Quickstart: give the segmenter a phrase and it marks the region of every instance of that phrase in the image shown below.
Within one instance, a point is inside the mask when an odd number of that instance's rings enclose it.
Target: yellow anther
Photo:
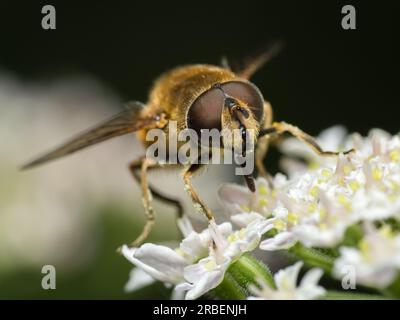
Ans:
[[[394,150],[389,153],[390,159],[394,162],[396,162],[400,160],[400,151],[398,150]]]
[[[386,225],[382,226],[379,230],[379,232],[383,237],[388,238],[393,238],[394,236],[394,234],[390,226],[389,225]]]
[[[371,248],[370,244],[365,240],[364,239],[360,241],[358,246],[359,246],[361,253],[365,261],[366,260],[370,260],[371,258],[370,252]]]
[[[288,213],[287,217],[287,221],[292,224],[297,224],[298,220],[298,215],[294,213]]]
[[[344,165],[343,167],[343,171],[345,175],[348,175],[351,171],[351,167],[348,165]]]
[[[278,229],[276,230],[280,231],[286,228],[286,224],[283,220],[279,219],[277,220],[275,220],[273,224],[275,229]]]
[[[358,181],[354,180],[353,180],[349,182],[349,186],[352,190],[353,192],[357,191],[360,187],[360,185]]]
[[[248,212],[252,211],[251,210],[249,206],[244,204],[243,204],[241,205],[240,206],[240,207],[243,211]]]
[[[318,206],[314,203],[310,203],[308,206],[308,212],[311,213],[315,211],[317,207]]]
[[[339,194],[337,197],[338,202],[343,205],[345,205],[348,201],[346,197],[342,194]]]
[[[319,189],[317,186],[315,186],[311,188],[309,192],[309,193],[312,197],[316,197],[318,195]]]
[[[327,212],[325,208],[321,208],[319,211],[319,217],[320,219],[324,219],[327,215]]]
[[[241,239],[245,237],[247,232],[248,231],[244,228],[242,228],[241,230],[240,228],[239,235],[239,236]]]
[[[321,183],[319,182],[324,182],[328,180],[332,175],[332,172],[328,169],[325,168],[321,170],[320,175],[318,178],[318,182]]]
[[[369,250],[370,248],[370,247],[369,243],[365,240],[361,240],[359,243],[359,247],[362,252],[365,252]]]
[[[348,210],[351,210],[351,203],[343,194],[339,194],[337,198],[338,203],[340,204]]]
[[[323,170],[322,168],[321,174],[323,177],[328,178],[332,175],[331,171],[325,168]]]
[[[400,185],[394,181],[391,181],[390,184],[391,189],[395,191],[398,191],[400,187]]]
[[[258,203],[260,207],[264,207],[268,205],[268,200],[263,198],[261,199],[260,199]]]
[[[262,185],[263,186],[261,186],[258,188],[259,192],[259,194],[264,196],[268,195],[268,191],[267,187]]]
[[[228,241],[228,242],[232,243],[238,240],[238,238],[236,234],[237,233],[233,233],[229,235],[227,239]]]
[[[382,178],[382,171],[378,168],[374,168],[372,171],[372,177],[376,180],[381,180]]]

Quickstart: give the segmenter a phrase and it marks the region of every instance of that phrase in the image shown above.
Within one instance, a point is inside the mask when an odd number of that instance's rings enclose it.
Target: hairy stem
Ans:
[[[333,266],[334,260],[333,258],[315,249],[305,247],[299,243],[296,244],[288,251],[293,254],[297,257],[304,261],[305,264],[313,267],[317,267],[323,269],[327,274],[331,274]]]
[[[268,267],[263,263],[258,260],[250,254],[246,253],[239,258],[236,262],[231,265],[228,271],[243,288],[247,290],[250,284],[257,284],[257,280],[261,279],[263,281],[269,285],[274,288],[275,286],[274,280],[272,275]]]
[[[220,285],[218,287],[213,290],[213,292],[217,298],[224,300],[245,300],[246,296],[245,292],[242,287],[238,284],[232,275],[228,273],[226,273],[224,278]]]

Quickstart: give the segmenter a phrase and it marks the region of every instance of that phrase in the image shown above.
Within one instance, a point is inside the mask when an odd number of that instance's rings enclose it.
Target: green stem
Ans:
[[[332,271],[334,260],[333,258],[315,249],[305,247],[299,243],[296,244],[288,251],[293,254],[305,262],[307,265],[323,269],[326,273],[330,274]]]
[[[257,284],[257,280],[259,279],[263,280],[272,287],[275,288],[275,285],[273,277],[268,267],[248,253],[246,253],[239,258],[236,262],[232,264],[228,270],[228,273],[232,275],[234,279],[238,282],[240,286],[247,289],[250,284]]]
[[[219,286],[213,290],[214,294],[220,299],[225,300],[244,300],[246,299],[246,295],[244,291],[241,287],[229,273],[226,273],[223,280]]]
[[[327,291],[327,292],[324,297],[320,298],[326,300],[379,300],[388,299],[383,296],[370,294],[357,293],[338,291]]]

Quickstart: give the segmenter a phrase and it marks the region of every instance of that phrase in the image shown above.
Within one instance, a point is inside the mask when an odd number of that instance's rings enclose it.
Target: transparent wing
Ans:
[[[270,45],[263,48],[254,54],[244,59],[243,64],[239,66],[235,66],[231,69],[240,77],[247,79],[251,78],[254,73],[258,70],[265,64],[267,63],[281,52],[285,45],[285,44],[282,40],[280,41],[274,42]]]
[[[156,123],[159,119],[158,115],[146,117],[141,117],[140,114],[143,104],[139,102],[130,102],[126,105],[126,109],[107,120],[90,129],[79,134],[70,140],[46,154],[24,165],[21,169],[27,169],[44,163],[70,154],[85,148],[104,141],[114,137],[119,136],[136,131]]]

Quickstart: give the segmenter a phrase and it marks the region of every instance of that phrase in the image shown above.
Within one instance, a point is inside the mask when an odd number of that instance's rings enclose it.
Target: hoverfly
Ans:
[[[167,131],[169,121],[176,121],[179,131],[188,128],[198,131],[205,129],[237,128],[254,130],[257,134],[253,136],[255,147],[255,165],[260,175],[267,176],[263,163],[270,139],[287,132],[308,144],[318,155],[327,156],[337,155],[337,152],[323,151],[313,138],[296,127],[284,122],[272,122],[272,110],[270,105],[263,97],[260,91],[249,79],[255,72],[279,50],[280,43],[250,61],[240,70],[232,70],[227,66],[222,67],[202,64],[177,67],[161,75],[156,81],[151,89],[147,103],[130,102],[125,110],[93,128],[78,135],[52,151],[23,166],[23,169],[31,168],[44,163],[67,155],[114,137],[136,132],[139,139],[146,147],[150,146],[145,137],[148,131],[155,128]],[[132,246],[138,246],[147,238],[155,222],[154,213],[152,206],[152,195],[177,207],[179,215],[182,215],[182,205],[176,200],[165,196],[151,189],[147,179],[147,171],[169,165],[155,162],[147,157],[142,157],[133,161],[129,166],[132,175],[141,185],[143,202],[147,220],[140,235],[132,242]],[[209,221],[214,219],[213,214],[199,196],[192,184],[191,178],[204,165],[196,163],[185,165],[183,176],[185,187],[194,205]],[[254,192],[255,186],[252,175],[245,175],[245,180],[250,190]]]

